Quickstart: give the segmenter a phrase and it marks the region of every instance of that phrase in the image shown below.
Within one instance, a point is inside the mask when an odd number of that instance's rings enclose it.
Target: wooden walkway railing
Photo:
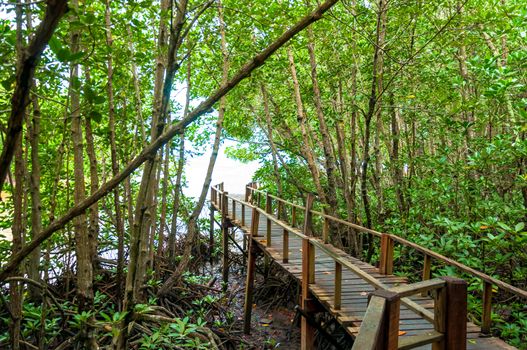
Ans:
[[[492,286],[495,286],[527,300],[527,292],[485,274],[414,243],[392,234],[378,232],[326,214],[313,209],[314,196],[308,195],[303,206],[285,200],[257,189],[255,183],[246,186],[244,200],[230,195],[224,189],[222,184],[211,187],[211,223],[214,218],[213,210],[222,212],[222,236],[224,251],[224,266],[223,275],[224,281],[228,281],[228,228],[234,226],[244,229],[248,234],[244,239],[243,246],[249,250],[248,259],[245,330],[249,333],[255,260],[258,249],[264,247],[267,253],[274,254],[282,264],[289,264],[291,242],[301,241],[301,263],[302,303],[301,308],[308,311],[313,308],[313,301],[309,291],[315,285],[315,250],[330,258],[333,262],[333,292],[331,296],[330,309],[335,312],[342,308],[342,281],[343,269],[356,275],[378,290],[372,295],[370,303],[362,323],[356,344],[360,344],[366,337],[361,336],[366,330],[371,328],[371,334],[382,334],[381,338],[367,336],[367,339],[379,341],[383,344],[390,344],[386,334],[395,334],[395,326],[384,320],[395,319],[401,304],[427,321],[433,324],[435,332],[429,332],[424,336],[405,337],[404,348],[411,348],[420,343],[449,344],[452,333],[448,333],[449,325],[456,325],[452,311],[445,305],[444,300],[464,300],[466,313],[466,284],[449,279],[441,280],[430,280],[432,260],[455,267],[462,272],[481,279],[484,285],[481,333],[488,334],[490,330],[492,293]],[[388,280],[393,271],[393,255],[395,243],[409,247],[423,254],[423,267],[422,282],[412,285],[393,287],[379,277],[374,277],[358,265],[359,261],[354,261],[330,244],[329,227],[333,224],[345,225],[360,233],[364,233],[380,239],[380,255],[378,272]],[[421,293],[424,297],[424,291],[435,290],[436,300],[432,311],[413,300],[408,296]],[[315,237],[313,226],[314,216],[322,220],[322,234],[320,238]],[[310,343],[309,332],[303,332],[302,344]],[[310,325],[302,318],[302,326],[309,331]],[[273,236],[273,232],[278,228],[282,231]],[[458,285],[464,285],[464,293],[459,289]],[[465,317],[456,317],[464,322],[466,331]],[[436,344],[433,349],[445,348]],[[263,231],[259,225],[267,225]],[[371,343],[372,349],[379,345]],[[382,348],[393,349],[383,345]],[[264,238],[258,235],[264,233]]]

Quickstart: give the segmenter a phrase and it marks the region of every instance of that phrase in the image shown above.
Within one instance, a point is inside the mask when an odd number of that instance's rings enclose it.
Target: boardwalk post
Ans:
[[[257,249],[255,244],[250,235],[249,238],[249,255],[247,269],[246,289],[245,293],[244,314],[244,334],[250,334],[251,326],[251,317],[253,301],[253,293],[256,262]]]
[[[286,213],[285,215],[283,208],[284,206],[282,201],[280,200],[278,201],[277,202],[277,218],[285,221],[286,217]]]
[[[258,237],[259,213],[256,208],[253,208],[252,213],[251,224],[251,228],[248,236],[249,258],[248,256],[247,270],[246,289],[245,293],[244,314],[244,334],[250,334],[251,324],[251,316],[253,300],[253,294],[254,282],[256,263],[257,247],[254,243],[253,237]]]
[[[445,334],[442,340],[433,344],[432,350],[454,349],[461,350],[466,350],[467,334],[467,285],[465,281],[460,278],[448,277],[441,277],[446,283],[445,287],[436,291],[434,327],[436,331]]]
[[[423,267],[422,280],[429,280],[431,277],[431,257],[427,254],[425,254],[424,257]],[[423,292],[421,295],[425,298],[428,294],[428,292]]]
[[[211,201],[210,210],[210,221],[209,242],[209,261],[212,266],[213,263],[213,259],[214,239],[214,208],[213,201]],[[212,194],[212,189],[211,191],[211,196]]]
[[[260,214],[258,210],[257,210],[255,206],[252,211],[251,223],[251,227],[250,232],[251,237],[258,237],[259,215]]]
[[[490,334],[491,323],[492,301],[492,284],[486,281],[483,281],[483,299],[482,316],[481,333],[485,335]]]
[[[229,261],[228,242],[229,226],[227,222],[228,208],[228,196],[227,198],[228,193],[224,191],[222,201],[222,241],[223,255],[222,278],[223,284],[222,288],[224,292],[227,290],[228,283],[229,267]]]
[[[394,350],[398,349],[399,328],[400,310],[400,297],[398,293],[386,290],[378,290],[373,293],[373,295],[384,298],[386,302],[385,306],[385,310],[380,333],[381,335],[380,344],[378,344],[378,349]]]
[[[215,197],[216,195],[215,188],[216,187],[212,186],[210,188],[210,202],[213,204],[215,204]]]
[[[308,236],[312,236],[312,215],[311,211],[313,206],[314,199],[314,195],[310,193],[310,194],[307,195],[304,219],[304,226],[303,230],[304,235]]]
[[[241,225],[244,226],[245,226],[245,204],[243,203],[241,203]]]
[[[302,293],[301,297],[302,303],[302,309],[307,313],[312,312],[312,299],[309,290],[309,284],[315,282],[314,253],[314,248],[308,238],[302,238]],[[305,317],[302,317],[301,322],[301,350],[307,350],[314,349],[314,340],[315,328],[311,326]],[[313,205],[314,197],[312,194],[308,194],[306,201],[305,221],[304,224],[303,232],[305,236],[312,236],[312,215],[311,210]]]
[[[324,216],[323,233],[323,240],[325,244],[329,243],[329,219],[325,217]]]
[[[340,310],[341,306],[342,284],[342,266],[340,262],[336,261],[335,262],[335,276],[334,300],[334,304],[333,306],[335,310]]]
[[[393,270],[393,258],[394,242],[388,234],[383,233],[381,237],[381,249],[380,253],[379,272],[381,274],[392,274]]]
[[[233,198],[232,203],[232,220],[236,220],[236,202]]]
[[[250,188],[252,185],[252,183],[250,183],[246,185],[245,190],[245,194],[244,201],[247,202],[249,201],[250,193]]]
[[[306,313],[310,313],[312,308],[312,301],[311,294],[309,291],[309,284],[314,282],[314,274],[312,270],[313,266],[312,265],[311,258],[313,255],[312,250],[315,250],[308,238],[302,238],[302,290],[301,301],[302,308]],[[314,349],[314,343],[315,329],[308,321],[305,317],[301,317],[301,350],[309,350]]]
[[[283,231],[283,263],[288,263],[289,261],[289,232],[288,230],[284,228]]]
[[[272,237],[271,232],[272,225],[268,215],[267,219],[266,224],[266,246],[269,247],[271,246],[271,241]],[[266,195],[266,213],[269,215],[273,214],[272,213],[272,200],[268,192]]]

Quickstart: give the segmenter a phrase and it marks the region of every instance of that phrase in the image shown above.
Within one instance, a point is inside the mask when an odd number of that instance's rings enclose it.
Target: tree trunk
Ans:
[[[176,270],[159,290],[158,295],[162,296],[166,295],[171,287],[178,282],[183,273],[186,271],[191,259],[192,253],[199,236],[199,229],[197,221],[202,210],[211,184],[212,175],[217,157],[221,139],[221,135],[223,128],[223,122],[225,114],[226,104],[226,98],[222,97],[220,101],[214,141],[211,155],[200,195],[196,204],[188,220],[188,230],[185,242],[183,254],[179,264]],[[218,8],[219,29],[221,40],[221,50],[223,59],[222,82],[222,86],[228,82],[229,61],[226,38],[224,18],[223,17],[223,7],[220,0]]]
[[[268,94],[264,84],[261,84],[261,89],[264,108],[264,112],[266,120],[267,128],[267,135],[269,143],[271,148],[273,163],[273,169],[274,173],[277,183],[278,196],[283,199],[283,190],[281,178],[278,166],[277,157],[278,153],[274,142],[272,132],[273,132],[273,128],[271,116],[269,108]],[[285,213],[280,213],[281,216]]]
[[[97,157],[95,149],[94,140],[91,122],[91,117],[85,116],[85,123],[86,150],[89,162],[90,174],[90,194],[92,194],[99,188],[99,181],[97,161]],[[89,219],[88,234],[90,245],[90,252],[91,258],[94,263],[96,262],[98,243],[99,228],[99,206],[97,202],[89,208]],[[96,269],[94,265],[94,274],[96,273]]]
[[[180,196],[182,188],[182,177],[185,161],[185,136],[184,131],[180,134],[179,147],[179,155],[177,165],[176,183],[175,183],[171,225],[168,240],[169,264],[173,269],[175,266],[175,258],[176,254],[175,250],[178,222],[178,214],[180,206]],[[188,114],[190,105],[191,77],[191,68],[192,68],[190,56],[187,61],[186,84],[187,82],[184,111],[183,115],[185,116]]]
[[[145,276],[148,256],[148,248],[151,218],[151,213],[153,200],[152,185],[155,179],[156,159],[155,153],[146,163],[144,167],[142,178],[135,206],[134,221],[132,231],[129,261],[125,295],[124,301],[125,309],[142,300],[142,288]],[[167,89],[170,95],[172,81],[168,74],[165,83],[167,86],[163,89],[163,79],[166,69],[164,59],[168,33],[167,22],[168,20],[167,15],[170,2],[167,0],[162,0],[161,5],[161,16],[158,40],[158,52],[154,88],[154,111],[152,117],[151,142],[155,140],[159,134],[163,129],[164,125],[160,119],[164,117],[167,111],[163,111],[162,92]],[[174,53],[171,47],[170,54]],[[178,17],[181,13],[178,9]],[[168,102],[165,106],[168,108]],[[183,9],[185,13],[187,9]]]
[[[160,222],[158,230],[158,245],[157,254],[160,258],[163,254],[164,250],[165,236],[164,232],[166,227],[167,205],[168,181],[169,173],[170,151],[170,146],[168,143],[165,148],[165,154],[164,159],[162,189],[161,211]]]
[[[368,166],[370,159],[370,155],[369,151],[370,147],[371,125],[372,116],[374,116],[377,103],[377,98],[378,78],[383,68],[382,61],[386,24],[386,11],[387,9],[386,0],[379,0],[378,7],[376,37],[374,48],[373,68],[372,77],[371,92],[369,100],[368,110],[365,116],[364,152],[363,153],[361,179],[361,195],[364,207],[366,218],[366,228],[372,228],[372,224],[369,198],[367,189],[368,171]],[[371,237],[367,236],[368,250],[367,261],[370,258],[373,252]]]
[[[110,49],[107,59],[107,85],[109,132],[111,163],[112,175],[115,176],[119,171],[116,137],[115,118],[115,106],[113,86],[113,58],[111,49],[113,44],[110,0],[106,0],[105,9],[106,43]],[[123,291],[122,287],[124,280],[124,236],[125,232],[124,225],[124,220],[122,216],[119,185],[113,191],[113,205],[115,213],[115,228],[118,239],[117,273],[116,277],[118,308],[122,310],[121,299]],[[142,125],[142,117],[138,123]],[[134,74],[134,87],[135,85],[135,71]]]
[[[323,203],[327,203],[326,196],[321,184],[319,170],[316,164],[312,149],[306,124],[307,123],[302,100],[300,90],[293,54],[291,48],[288,48],[288,55],[293,83],[295,100],[297,108],[297,117],[300,125],[303,141],[301,145],[302,152],[307,162],[319,197]]]
[[[77,293],[79,312],[88,312],[92,310],[93,302],[93,264],[91,251],[90,247],[91,243],[87,227],[86,215],[83,214],[76,217],[74,221],[75,239],[75,246],[77,265]],[[77,205],[86,198],[85,187],[83,146],[81,117],[80,110],[80,93],[78,87],[73,86],[70,90],[70,101],[71,131],[73,144],[74,172],[74,178],[75,182],[74,191],[74,204]],[[94,329],[89,325],[93,323],[93,317],[90,321],[82,325],[79,340],[86,349],[97,349],[96,338],[95,340]],[[70,49],[73,54],[79,52],[80,33],[76,30],[71,33],[71,45]],[[72,63],[70,73],[70,82],[78,81],[79,77],[79,64]],[[77,0],[73,0],[72,5],[75,10],[78,10],[78,4]]]
[[[317,66],[314,45],[314,38],[311,26],[308,29],[308,37],[309,39],[308,48],[311,70],[311,78],[313,86],[314,97],[316,112],[318,118],[320,131],[322,138],[322,142],[325,158],[326,173],[328,181],[328,186],[326,192],[325,190],[327,203],[330,207],[325,207],[325,211],[330,215],[334,216],[337,209],[337,196],[336,163],[331,138],[327,125],[326,119],[323,111],[322,102],[317,72]],[[335,233],[337,229],[336,225],[332,220],[330,223],[331,232]]]
[[[11,230],[12,234],[12,242],[11,247],[12,255],[18,254],[22,247],[24,234],[23,215],[24,183],[26,168],[24,160],[22,145],[22,132],[17,137],[14,147],[15,157],[15,165],[13,199],[13,222]],[[23,292],[22,285],[18,282],[14,281],[9,284],[10,303],[10,308],[12,320],[9,324],[10,343],[13,350],[20,350],[22,310],[23,298]],[[22,21],[22,8],[21,0],[18,0],[15,10],[16,18],[16,52],[18,60],[22,56],[23,44]],[[17,275],[21,273],[18,268],[13,274]],[[34,256],[31,256],[30,263],[33,261]]]

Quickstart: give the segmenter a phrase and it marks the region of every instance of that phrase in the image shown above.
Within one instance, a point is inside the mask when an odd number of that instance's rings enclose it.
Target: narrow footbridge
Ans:
[[[329,312],[354,340],[353,350],[386,349],[515,349],[498,339],[489,336],[491,323],[492,295],[494,287],[503,289],[515,297],[527,300],[527,292],[471,268],[395,235],[377,232],[313,209],[313,195],[308,195],[304,206],[287,201],[257,189],[255,184],[246,185],[245,197],[230,194],[219,184],[211,188],[211,240],[213,239],[214,211],[220,212],[224,255],[223,279],[228,282],[228,242],[231,237],[228,230],[236,228],[243,232],[243,248],[247,253],[247,277],[244,312],[246,333],[250,332],[255,265],[258,254],[263,254],[279,265],[299,282],[302,290],[298,309],[301,314],[301,349],[313,349],[316,329],[324,333],[313,316],[317,312]],[[330,227],[345,228],[354,234],[367,236],[372,244],[380,244],[378,268],[349,255],[330,244]],[[483,283],[482,314],[481,327],[467,321],[467,283],[462,279],[454,277],[431,278],[431,264],[453,265],[460,273],[480,279]],[[407,278],[393,275],[394,247],[397,243],[422,254],[423,262],[421,282],[409,284]]]

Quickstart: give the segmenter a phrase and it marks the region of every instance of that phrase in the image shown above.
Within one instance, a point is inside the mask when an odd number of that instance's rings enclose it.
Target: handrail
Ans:
[[[424,254],[446,263],[448,265],[456,267],[465,272],[479,278],[484,281],[497,286],[503,290],[505,290],[525,299],[527,299],[527,291],[524,290],[502,281],[477,270],[431,250],[394,234],[380,232],[357,225],[344,220],[315,210],[310,210],[311,213],[353,228],[366,233],[369,233],[377,237],[385,235],[394,241],[399,243],[405,246],[410,247]],[[273,195],[269,194],[269,196],[275,199],[280,200],[285,204],[292,205],[299,209],[305,210],[305,207],[300,205],[289,202],[279,198]],[[266,194],[266,192],[257,189],[251,188],[252,191]]]
[[[346,259],[340,256],[332,245],[323,243],[317,238],[305,235],[297,229],[290,226],[284,222],[275,218],[264,210],[256,206],[227,194],[227,198],[256,210],[259,213],[267,217],[268,219],[284,229],[294,234],[301,239],[310,241],[309,243],[323,251],[337,263],[358,275],[358,276],[371,285],[378,289],[387,289],[390,287],[376,278],[364,272],[358,267]],[[415,302],[407,298],[401,298],[402,303],[417,314],[431,322],[434,320],[433,313]]]
[[[466,349],[466,340],[467,286],[464,280],[448,277],[444,277],[377,291],[371,294],[369,303],[358,334],[352,349],[367,350],[385,349],[389,350],[404,349],[411,349],[416,347],[433,343],[437,343],[437,348]],[[437,290],[435,295],[434,312],[435,317],[433,321],[434,331],[427,331],[421,334],[399,338],[400,302],[404,296],[409,296],[431,290]]]
[[[304,241],[311,247],[319,249],[331,257],[335,262],[335,293],[333,307],[336,310],[340,309],[340,299],[341,271],[342,267],[352,271],[368,283],[378,289],[385,290],[390,288],[377,279],[366,273],[349,261],[341,256],[336,248],[327,243],[327,229],[328,221],[332,221],[381,238],[379,273],[384,274],[392,274],[394,241],[424,254],[423,281],[430,280],[431,260],[433,258],[448,265],[453,266],[468,274],[481,279],[484,283],[481,332],[486,334],[490,333],[492,302],[492,286],[494,285],[521,298],[527,299],[527,291],[521,289],[483,273],[447,257],[393,234],[384,233],[369,229],[312,209],[306,210],[305,206],[299,205],[265,192],[254,187],[255,183],[246,187],[245,200],[235,198],[223,190],[223,183],[211,187],[211,201],[223,212],[224,201],[228,205],[229,198],[232,202],[234,212],[238,202],[241,206],[242,214],[248,208],[267,219],[267,240],[266,245],[271,245],[271,238],[269,226],[272,221],[284,230],[282,235],[284,247],[288,247],[289,231]],[[303,231],[294,227],[296,219],[296,209],[304,210],[304,219],[316,215],[325,218],[324,237],[323,241],[312,236],[311,218],[304,224]],[[400,301],[411,310],[431,322],[434,320],[434,314],[408,298],[403,293]],[[285,208],[280,204],[289,205],[292,209],[291,216],[291,224],[282,219],[280,210]],[[273,215],[271,200],[278,201],[278,218]],[[288,260],[288,253],[284,251],[283,258],[285,264]],[[245,218],[243,214],[240,223],[245,227]],[[263,206],[261,199],[262,194],[266,202]],[[229,210],[225,207],[225,213],[229,216]],[[236,220],[234,213],[231,220]],[[427,291],[421,291],[425,296]]]

